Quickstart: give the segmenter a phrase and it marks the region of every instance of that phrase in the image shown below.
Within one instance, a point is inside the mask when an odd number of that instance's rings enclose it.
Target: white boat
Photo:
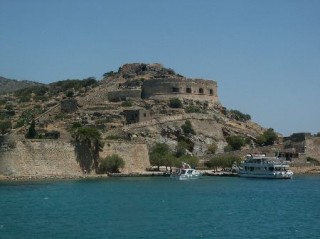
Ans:
[[[184,163],[182,167],[181,168],[177,168],[172,174],[171,172],[170,178],[180,180],[186,180],[197,179],[201,176],[200,172],[196,170],[191,168],[190,165]]]
[[[240,177],[266,178],[283,179],[291,179],[293,176],[293,172],[289,169],[289,165],[286,161],[276,157],[267,157],[264,155],[247,155],[246,159],[241,164],[239,168],[239,173],[238,173]]]

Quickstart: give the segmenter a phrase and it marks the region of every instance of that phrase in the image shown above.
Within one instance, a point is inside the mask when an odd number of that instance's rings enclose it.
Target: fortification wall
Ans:
[[[150,165],[147,145],[142,143],[137,143],[113,141],[109,141],[105,143],[103,150],[100,154],[101,157],[105,157],[109,155],[116,154],[123,158],[125,162],[125,166],[123,170],[122,169],[122,173],[136,173],[141,172],[146,170],[146,168],[150,167]]]
[[[7,151],[0,151],[0,174],[8,176],[40,176],[67,175],[71,176],[82,175],[81,169],[76,161],[76,158],[74,148],[71,144],[65,142],[54,140],[25,140],[21,141],[16,141],[16,147]]]
[[[156,79],[148,80],[143,83],[143,97],[149,99],[154,99],[165,100],[169,98],[175,97],[203,101],[208,101],[209,103],[213,103],[218,102],[217,87],[217,82],[215,81],[199,79],[177,78],[172,78],[168,79]]]
[[[76,159],[76,155],[72,144],[63,141],[55,140],[24,140],[20,141],[16,141],[16,148],[4,151],[0,151],[0,175],[9,176],[22,177],[67,176],[65,177],[81,176],[83,173]],[[145,144],[141,144],[126,142],[111,141],[106,143],[100,155],[102,157],[113,154],[119,154],[125,161],[125,168],[123,169],[123,173],[128,173],[145,171],[146,168],[150,166],[147,147]]]

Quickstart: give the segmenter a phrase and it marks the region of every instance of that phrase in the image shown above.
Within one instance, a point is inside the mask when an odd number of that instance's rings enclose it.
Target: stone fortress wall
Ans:
[[[15,140],[16,144],[15,148],[9,149],[0,148],[0,176],[25,177],[76,177],[84,175],[78,163],[74,146],[69,142],[59,140],[39,139],[29,140],[31,139],[20,139],[18,136]],[[116,154],[120,155],[125,160],[125,166],[122,172],[127,173],[146,171],[146,167],[150,166],[147,146],[144,144],[133,144],[128,142],[109,141],[105,143],[103,150],[100,154],[101,157],[106,157],[107,155]]]
[[[202,101],[207,101],[210,103],[218,103],[217,86],[217,82],[215,81],[200,79],[180,78],[173,78],[165,79],[167,78],[159,79],[151,79],[144,82],[142,89],[143,93],[142,94],[144,98],[150,99],[167,100],[173,97]]]

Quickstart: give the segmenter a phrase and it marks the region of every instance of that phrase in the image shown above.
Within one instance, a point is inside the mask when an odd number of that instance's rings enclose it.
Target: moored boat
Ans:
[[[247,155],[246,159],[241,164],[239,168],[239,172],[238,173],[240,177],[264,178],[285,179],[291,179],[293,176],[293,172],[289,169],[289,165],[286,161],[276,157],[267,157],[264,155]]]
[[[200,172],[190,167],[190,165],[184,163],[182,167],[181,168],[177,168],[174,172],[171,173],[170,178],[180,180],[186,180],[197,179],[201,176]]]

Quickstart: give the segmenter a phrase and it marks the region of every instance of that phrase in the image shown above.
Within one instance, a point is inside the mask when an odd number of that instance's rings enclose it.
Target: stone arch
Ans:
[[[204,94],[204,89],[203,88],[199,88],[199,94]]]
[[[192,89],[189,87],[186,88],[186,93],[192,93]]]
[[[209,94],[212,95],[214,94],[213,89],[209,89]]]

